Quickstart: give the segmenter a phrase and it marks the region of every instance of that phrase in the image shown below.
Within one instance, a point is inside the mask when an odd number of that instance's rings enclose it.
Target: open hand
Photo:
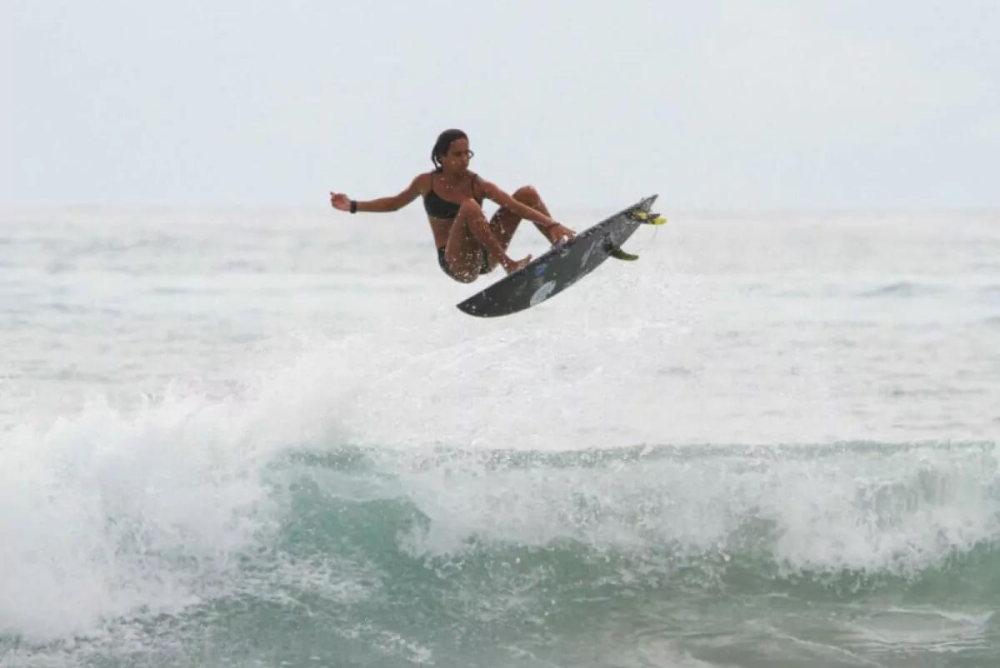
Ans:
[[[330,196],[331,206],[337,210],[346,211],[350,211],[350,199],[346,194],[330,192]]]

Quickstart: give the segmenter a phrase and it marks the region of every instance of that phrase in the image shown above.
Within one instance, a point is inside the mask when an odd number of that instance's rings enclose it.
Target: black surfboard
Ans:
[[[458,304],[457,308],[468,314],[481,317],[495,317],[515,313],[545,301],[564,290],[595,269],[611,256],[629,260],[636,258],[620,250],[621,244],[628,239],[641,224],[664,222],[649,211],[657,196],[653,195],[589,228],[568,241],[557,245],[525,266]]]

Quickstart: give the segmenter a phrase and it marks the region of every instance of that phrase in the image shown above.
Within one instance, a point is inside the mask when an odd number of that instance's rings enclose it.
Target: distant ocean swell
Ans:
[[[927,282],[909,281],[904,280],[879,285],[859,292],[856,296],[864,298],[914,298],[937,297],[945,294],[953,297],[966,295],[988,303],[1000,298],[1000,285],[993,283],[987,283],[975,282],[968,284],[958,281]]]

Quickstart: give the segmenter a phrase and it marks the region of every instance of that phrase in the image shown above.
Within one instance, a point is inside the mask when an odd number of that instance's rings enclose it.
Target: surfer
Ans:
[[[574,232],[551,218],[548,210],[535,188],[526,185],[509,194],[468,169],[472,154],[467,136],[462,130],[452,129],[441,133],[432,150],[431,158],[435,170],[417,175],[407,188],[397,195],[364,201],[356,201],[341,193],[330,192],[331,205],[336,209],[351,212],[387,212],[399,210],[421,196],[427,213],[442,270],[456,281],[467,283],[491,271],[499,264],[509,274],[530,263],[531,255],[519,260],[512,259],[506,251],[521,220],[529,219],[551,244],[574,237]],[[501,206],[488,221],[482,208],[484,197]]]

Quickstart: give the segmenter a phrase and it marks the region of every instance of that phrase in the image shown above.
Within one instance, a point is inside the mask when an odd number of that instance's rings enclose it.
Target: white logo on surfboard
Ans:
[[[532,295],[529,301],[530,305],[533,306],[543,301],[550,296],[556,286],[556,281],[549,281],[541,285]]]
[[[594,243],[589,246],[583,255],[580,265],[581,270],[586,264],[597,245],[598,244]]]

